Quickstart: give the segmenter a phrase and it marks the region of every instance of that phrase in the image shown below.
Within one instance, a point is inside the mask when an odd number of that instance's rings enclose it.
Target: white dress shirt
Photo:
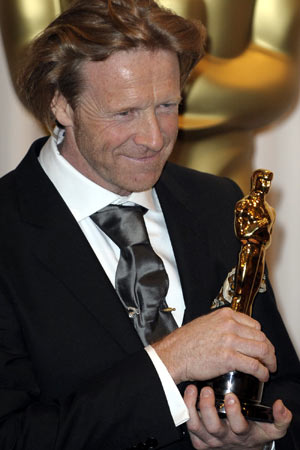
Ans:
[[[92,214],[110,204],[139,204],[148,209],[144,217],[151,244],[154,250],[162,259],[169,277],[169,288],[166,300],[169,307],[175,308],[173,315],[179,327],[182,323],[185,306],[175,258],[162,211],[156,193],[154,189],[138,193],[133,193],[127,197],[122,197],[101,187],[84,176],[79,172],[60,154],[57,144],[61,142],[61,136],[51,136],[42,149],[39,157],[39,161],[43,169],[54,185],[63,199],[81,228],[113,286],[115,286],[115,276],[120,254],[119,247],[89,218]],[[178,389],[163,363],[151,345],[145,348],[160,378],[175,425],[178,426],[185,422],[189,419],[188,411]]]

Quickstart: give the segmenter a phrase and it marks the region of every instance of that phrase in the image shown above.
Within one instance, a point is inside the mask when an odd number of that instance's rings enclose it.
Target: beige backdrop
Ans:
[[[284,319],[297,350],[300,356],[300,301],[298,293],[298,277],[300,277],[299,263],[300,251],[300,241],[298,233],[300,229],[300,209],[298,205],[300,190],[300,103],[288,118],[272,129],[259,134],[257,138],[257,147],[254,164],[255,168],[261,167],[273,170],[275,174],[272,190],[272,202],[277,210],[277,219],[272,246],[269,252],[270,271],[280,310]],[[29,115],[20,104],[13,90],[9,77],[0,35],[0,98],[1,102],[0,117],[0,175],[4,174],[15,167],[25,153],[33,139],[44,134],[39,126]]]

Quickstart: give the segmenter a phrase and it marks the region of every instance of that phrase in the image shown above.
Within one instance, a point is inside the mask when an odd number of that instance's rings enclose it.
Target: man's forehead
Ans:
[[[165,50],[156,51],[144,50],[138,50],[124,51],[116,52],[104,61],[95,62],[91,61],[86,62],[82,68],[83,82],[83,87],[82,96],[87,96],[94,101],[100,101],[103,106],[105,104],[110,105],[123,102],[133,106],[138,102],[157,101],[167,101],[171,100],[176,101],[180,96],[180,75],[178,59],[176,54]]]
[[[155,50],[139,49],[141,48],[124,51],[117,51],[103,61],[87,61],[83,63],[82,68],[83,77],[89,81],[96,82],[100,78],[104,80],[118,80],[129,81],[147,76],[161,72],[161,66],[168,67],[173,71],[176,65],[178,68],[178,76],[179,74],[179,64],[177,55],[173,52],[161,49]]]

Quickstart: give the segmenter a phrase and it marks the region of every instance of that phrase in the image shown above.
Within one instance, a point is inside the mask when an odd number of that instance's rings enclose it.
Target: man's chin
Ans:
[[[152,177],[148,180],[143,179],[142,181],[137,180],[133,180],[129,183],[123,184],[122,188],[124,189],[122,190],[129,192],[129,193],[136,192],[144,192],[154,187],[160,176],[161,175],[154,177]]]
[[[144,170],[137,173],[136,171],[131,173],[127,173],[125,178],[123,175],[123,180],[118,184],[121,188],[129,192],[141,192],[146,191],[152,188],[156,184],[160,177],[163,169],[163,167],[158,169],[152,170]]]

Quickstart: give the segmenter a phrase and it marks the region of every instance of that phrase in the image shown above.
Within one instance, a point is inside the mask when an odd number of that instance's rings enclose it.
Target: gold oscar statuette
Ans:
[[[236,203],[235,210],[235,233],[241,244],[237,265],[235,270],[233,290],[230,294],[231,300],[231,308],[251,316],[254,300],[258,291],[265,289],[264,282],[265,253],[271,241],[271,235],[275,217],[275,211],[267,202],[265,197],[270,189],[273,173],[268,170],[259,169],[254,172],[251,178],[251,189],[249,194]],[[207,382],[214,389],[216,397],[216,406],[220,417],[226,417],[224,402],[224,396],[231,391],[237,395],[241,403],[242,411],[246,419],[265,422],[273,422],[272,408],[261,404],[263,389],[263,383],[251,375],[246,374],[237,371],[233,371]]]

